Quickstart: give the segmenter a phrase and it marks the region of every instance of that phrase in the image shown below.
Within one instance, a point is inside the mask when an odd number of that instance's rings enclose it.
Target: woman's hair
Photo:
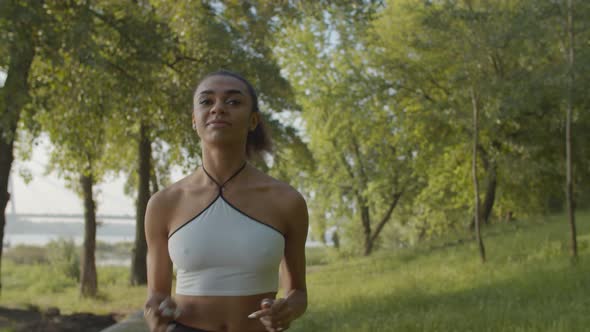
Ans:
[[[246,152],[249,159],[253,157],[260,156],[264,152],[270,153],[272,150],[272,142],[267,128],[264,122],[262,114],[260,114],[257,127],[252,131],[248,132],[246,146]],[[206,79],[213,76],[228,76],[237,79],[245,84],[249,94],[252,99],[252,112],[260,112],[259,108],[258,97],[252,84],[245,78],[239,74],[228,70],[217,70],[219,71],[212,72],[206,75],[199,81],[199,85]]]

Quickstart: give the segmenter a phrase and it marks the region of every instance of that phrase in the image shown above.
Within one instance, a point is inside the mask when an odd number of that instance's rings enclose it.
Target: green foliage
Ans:
[[[306,248],[306,262],[307,266],[313,266],[324,265],[329,263],[329,258],[328,253],[331,249],[324,247],[312,247],[310,248]]]
[[[105,154],[105,121],[108,117],[107,109],[114,106],[110,102],[112,97],[107,91],[110,87],[106,78],[94,69],[86,67],[78,63],[67,54],[62,54],[64,64],[61,68],[48,64],[38,63],[36,67],[36,74],[51,83],[50,87],[36,89],[37,98],[44,101],[44,107],[36,115],[36,119],[47,133],[55,148],[52,150],[48,172],[55,171],[64,178],[70,187],[75,190],[82,196],[79,180],[81,174],[93,176],[98,183],[107,169],[102,161]]]
[[[19,245],[6,249],[4,253],[4,257],[15,264],[25,265],[46,264],[50,264],[57,268],[60,273],[64,274],[70,278],[77,280],[79,276],[76,271],[80,268],[75,266],[79,263],[79,253],[82,249],[81,246],[74,246],[74,242],[70,239],[59,239],[51,242],[45,247],[30,245]],[[107,243],[108,242],[97,241],[95,254],[98,260],[103,258],[108,259],[124,259],[129,257],[134,243],[129,242]]]
[[[76,280],[68,277],[60,270],[55,268],[48,264],[35,264],[31,265],[21,264],[17,265],[8,260],[4,266],[3,277],[4,282],[3,285],[9,292],[17,290],[22,293],[37,294],[46,294],[51,297],[53,294],[63,292],[65,289],[76,286]]]
[[[6,289],[15,290],[32,294],[54,294],[62,292],[77,285],[80,275],[80,264],[79,249],[72,240],[61,239],[50,242],[45,248],[30,246],[18,246],[7,251],[6,255],[5,268],[3,275],[5,281],[4,285]]]
[[[132,249],[134,245],[130,242],[124,242],[110,243],[101,241],[97,241],[96,246],[96,250],[97,254],[101,254],[107,256],[111,256],[124,257],[128,256]]]
[[[451,1],[433,2],[407,0],[389,2],[372,23],[370,38],[374,52],[368,52],[373,64],[380,69],[387,87],[395,91],[389,104],[402,111],[404,121],[398,124],[406,129],[405,143],[413,147],[416,157],[413,170],[418,188],[416,198],[400,202],[405,205],[396,210],[396,217],[423,236],[435,235],[471,222],[472,204],[468,144],[472,136],[470,117],[472,101],[468,92],[474,88],[481,108],[479,156],[478,164],[483,194],[494,168],[497,178],[496,199],[493,212],[497,219],[510,210],[520,216],[548,212],[548,203],[563,195],[563,131],[564,69],[565,59],[561,53],[563,16],[556,3],[534,1],[488,2]],[[588,13],[586,3],[577,10],[578,34],[587,35],[588,29],[581,21]],[[574,155],[585,155],[584,149],[578,146]],[[583,140],[584,130],[575,133],[577,139]],[[580,162],[578,168],[587,170],[587,162]],[[590,58],[580,56],[579,61],[587,64]],[[578,83],[587,86],[587,81],[580,77]]]
[[[20,116],[19,130],[29,130],[18,135],[17,158],[28,158],[36,136],[44,132],[54,144],[49,171],[57,172],[78,192],[79,174],[92,174],[97,184],[111,174],[127,174],[127,193],[134,196],[138,182],[137,168],[139,128],[146,127],[152,147],[152,186],[162,188],[170,183],[170,170],[179,164],[188,173],[199,163],[200,147],[190,124],[192,94],[202,74],[222,68],[239,71],[251,80],[260,93],[262,110],[275,139],[275,154],[254,162],[263,170],[294,185],[308,197],[313,235],[318,237],[336,226],[342,234],[343,256],[366,249],[367,233],[377,246],[394,247],[413,243],[468,226],[472,213],[469,143],[471,139],[471,90],[475,91],[482,113],[478,165],[483,197],[493,173],[497,174],[493,221],[510,212],[521,217],[559,210],[563,204],[563,114],[567,68],[565,58],[564,3],[535,0],[497,1],[285,1],[230,2],[206,1],[72,1],[7,1],[0,3],[0,42],[8,46],[0,50],[0,68],[9,72],[23,50],[34,50],[35,58],[26,85],[32,90],[17,94],[2,87],[0,102],[4,105],[9,95],[28,104]],[[589,31],[590,4],[580,1],[575,12],[574,168],[578,206],[588,206],[590,173],[590,122],[588,81],[590,70]],[[10,138],[15,114],[3,113],[2,126]],[[28,70],[21,69],[15,77],[27,78]],[[387,238],[379,238],[381,224]]]
[[[69,280],[79,281],[80,277],[80,249],[77,247],[72,239],[66,240],[65,238],[60,240],[52,241],[47,245],[48,255],[48,260],[51,266],[56,272],[58,274]]]
[[[102,314],[117,312],[123,314],[137,311],[145,299],[145,287],[133,287],[128,285],[129,276],[129,269],[125,267],[97,267],[98,280],[101,290],[97,298],[84,298],[79,296],[79,286],[75,280],[65,277],[63,273],[46,264],[30,265],[17,265],[7,260],[3,268],[3,295],[0,301],[1,306],[15,306],[26,307],[32,305],[42,308],[57,307],[65,314],[76,312],[92,312]]]
[[[288,83],[279,73],[279,68],[270,53],[271,32],[276,29],[279,22],[270,19],[269,15],[274,15],[283,11],[283,5],[270,2],[246,3],[229,3],[218,6],[207,1],[176,3],[165,1],[155,1],[153,5],[156,13],[168,24],[175,37],[176,43],[174,58],[165,64],[168,70],[161,73],[164,77],[150,96],[159,98],[158,105],[164,107],[162,114],[154,124],[154,134],[168,144],[168,150],[162,156],[168,165],[172,162],[179,163],[187,169],[192,170],[200,152],[199,144],[191,127],[192,96],[197,83],[206,73],[223,68],[240,72],[252,82],[259,92],[260,98],[264,106],[262,111],[276,112],[293,107],[291,90]],[[282,135],[282,130],[274,134]]]
[[[47,251],[45,248],[40,247],[36,246],[24,245],[18,245],[13,248],[4,251],[3,257],[12,262],[16,264],[25,264],[29,265],[38,264],[43,264],[48,262]]]
[[[388,223],[390,206],[395,206],[397,196],[404,195],[411,188],[411,150],[405,145],[403,129],[393,123],[398,116],[386,103],[388,91],[381,90],[381,77],[368,62],[364,51],[366,47],[363,38],[365,26],[362,21],[357,22],[352,20],[346,6],[331,6],[325,16],[304,18],[285,29],[282,40],[276,47],[283,66],[296,91],[297,101],[303,108],[302,117],[305,122],[305,134],[313,160],[312,164],[297,165],[310,198],[314,233],[320,234],[330,226],[338,226],[356,231],[343,233],[343,243],[358,243],[363,232],[370,235],[360,242],[366,254],[380,233],[380,225]]]

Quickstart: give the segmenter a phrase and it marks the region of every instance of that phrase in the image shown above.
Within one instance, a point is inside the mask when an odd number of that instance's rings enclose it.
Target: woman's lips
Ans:
[[[217,120],[218,121],[212,121],[208,123],[208,126],[215,127],[223,127],[230,126],[230,124],[229,122]]]

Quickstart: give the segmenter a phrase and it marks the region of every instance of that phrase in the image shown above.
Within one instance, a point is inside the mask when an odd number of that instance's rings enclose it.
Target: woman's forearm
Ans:
[[[287,294],[285,298],[287,302],[289,307],[293,312],[295,318],[301,317],[306,310],[307,306],[307,294],[306,290],[292,289]]]

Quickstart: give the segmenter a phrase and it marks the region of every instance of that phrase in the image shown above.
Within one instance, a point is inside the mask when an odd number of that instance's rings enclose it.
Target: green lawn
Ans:
[[[27,307],[34,306],[43,309],[50,307],[58,307],[62,313],[85,312],[90,312],[103,314],[113,312],[125,314],[137,311],[143,304],[146,294],[146,287],[128,287],[128,269],[117,267],[98,267],[99,295],[97,299],[87,299],[79,297],[79,290],[75,281],[67,278],[45,265],[16,265],[10,262],[3,262],[2,273],[3,288],[0,298],[0,306],[13,307]]]
[[[310,250],[310,261],[322,264],[310,268],[308,276],[309,308],[304,317],[294,323],[290,331],[339,331],[540,331],[590,331],[590,212],[578,215],[580,258],[575,267],[570,261],[567,249],[569,229],[564,217],[546,218],[507,225],[495,225],[485,231],[485,237],[488,261],[484,266],[480,262],[475,245],[471,243],[451,246],[441,249],[431,249],[435,243],[424,243],[420,247],[392,252],[378,252],[369,258],[336,259],[334,253],[318,250]],[[74,282],[62,276],[45,264],[34,265],[18,265],[5,260],[2,271],[3,290],[0,299],[0,306],[59,306],[62,312],[89,311],[98,313],[113,312],[129,313],[140,308],[145,297],[145,287],[127,287],[127,268],[99,268],[100,299],[96,300],[80,299]]]
[[[310,306],[306,315],[294,325],[291,331],[441,331],[590,331],[590,213],[578,216],[581,260],[573,267],[567,252],[568,228],[564,218],[548,218],[532,221],[525,224],[495,225],[486,239],[488,262],[482,266],[474,244],[457,245],[445,249],[429,250],[429,245],[396,253],[380,252],[369,258],[360,258],[329,264],[308,277]]]

